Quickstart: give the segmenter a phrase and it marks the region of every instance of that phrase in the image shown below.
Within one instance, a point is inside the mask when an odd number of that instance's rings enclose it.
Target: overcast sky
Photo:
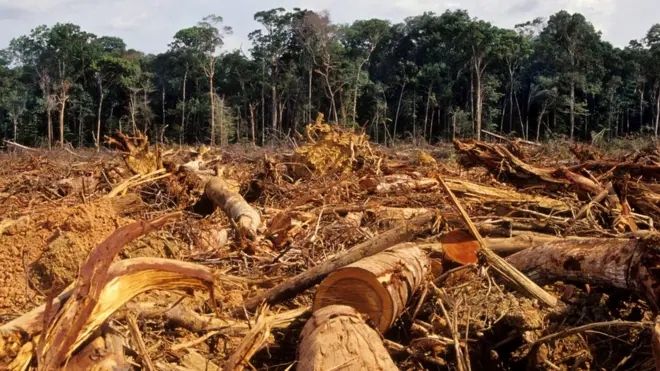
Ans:
[[[398,22],[409,16],[418,15],[426,11],[441,13],[447,9],[466,8],[472,16],[489,21],[501,27],[512,27],[516,24],[539,17],[546,17],[562,9],[583,14],[603,33],[603,37],[617,46],[625,46],[630,40],[642,38],[651,25],[660,22],[660,7],[657,0],[442,0],[304,0],[81,0],[0,0],[0,48],[6,47],[12,38],[28,33],[31,29],[40,24],[52,25],[58,22],[70,22],[80,25],[84,30],[100,35],[121,36],[130,47],[149,53],[164,51],[177,30],[191,26],[208,14],[216,14],[224,17],[226,25],[233,27],[235,33],[226,39],[225,50],[241,47],[246,51],[249,47],[247,34],[259,26],[253,19],[253,14],[258,11],[279,7],[290,9],[297,7],[319,11],[328,10],[334,22],[345,23],[357,19],[380,18]]]

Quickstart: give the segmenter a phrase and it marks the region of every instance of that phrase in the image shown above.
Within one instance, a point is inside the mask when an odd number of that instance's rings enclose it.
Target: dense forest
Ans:
[[[583,15],[562,11],[545,19],[540,18],[518,25],[513,29],[502,29],[459,10],[440,14],[426,13],[395,24],[379,19],[359,20],[349,24],[333,24],[328,13],[279,8],[256,13],[253,18],[263,26],[249,34],[250,51],[223,50],[223,38],[233,31],[219,16],[211,15],[191,27],[176,32],[166,52],[151,56],[129,48],[121,38],[90,34],[72,23],[37,27],[28,34],[14,39],[0,54],[0,129],[4,138],[35,146],[101,146],[104,134],[139,130],[164,143],[265,144],[295,138],[321,111],[328,121],[365,130],[374,140],[388,145],[396,141],[436,142],[457,137],[480,137],[483,129],[537,141],[562,136],[579,140],[590,140],[596,135],[608,138],[633,134],[657,135],[660,124],[660,23],[622,49],[609,44]]]

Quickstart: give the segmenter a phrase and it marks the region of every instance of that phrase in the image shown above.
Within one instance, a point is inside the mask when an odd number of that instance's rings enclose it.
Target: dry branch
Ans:
[[[317,284],[328,275],[338,269],[353,263],[359,260],[376,254],[400,243],[408,241],[432,227],[436,218],[433,214],[428,213],[411,220],[404,226],[398,227],[355,246],[349,250],[319,264],[303,273],[269,290],[246,301],[245,306],[248,310],[253,310],[263,302],[270,304],[289,298]]]
[[[379,335],[364,322],[360,314],[352,307],[337,305],[332,305],[316,311],[303,328],[299,345],[297,370],[304,371],[338,370],[357,371],[370,370],[393,371],[399,370],[392,361]]]
[[[314,312],[329,305],[345,305],[350,306],[369,317],[380,331],[384,332],[391,327],[405,309],[408,302],[423,282],[430,269],[429,261],[419,248],[411,243],[406,243],[364,259],[340,269],[329,275],[319,286],[316,293],[314,304]]]
[[[553,296],[545,291],[491,250],[487,246],[477,229],[453,193],[439,176],[438,179],[467,225],[470,232],[477,240],[480,246],[480,251],[485,257],[488,263],[495,267],[499,271],[512,281],[521,289],[531,296],[536,298],[552,307],[557,306],[557,299]]]

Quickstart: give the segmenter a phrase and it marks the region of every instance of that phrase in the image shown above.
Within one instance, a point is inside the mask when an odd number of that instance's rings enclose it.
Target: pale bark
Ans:
[[[393,136],[393,140],[395,140],[396,139],[397,131],[398,118],[399,118],[400,111],[402,100],[406,85],[405,81],[402,85],[398,101],[397,108],[395,116],[394,125]]]
[[[255,123],[254,110],[255,108],[253,104],[249,103],[250,118],[251,128],[251,141],[253,146],[257,145],[256,144],[255,133]]]
[[[215,62],[215,58],[212,54],[210,57],[209,67],[207,71],[207,75],[209,79],[209,87],[210,101],[211,115],[210,130],[211,128],[210,139],[211,145],[214,146],[216,145],[215,130],[215,109],[216,111],[215,102],[215,95],[214,82]]]
[[[369,370],[378,371],[394,371],[398,370],[387,351],[379,334],[367,325],[360,314],[352,307],[341,305],[332,305],[324,308],[314,313],[304,326],[301,336],[296,369],[300,371],[317,371],[332,370],[355,371]]]
[[[389,329],[404,311],[408,302],[414,294],[422,285],[430,269],[430,264],[425,254],[413,243],[409,243],[400,245],[354,263],[338,270],[329,275],[317,288],[313,311],[332,305],[347,305],[368,316],[380,331],[384,332]]]
[[[103,92],[103,90],[101,86],[99,86],[99,101],[97,113],[96,144],[97,152],[100,151],[101,126],[101,118],[102,108],[104,97],[105,96]]]

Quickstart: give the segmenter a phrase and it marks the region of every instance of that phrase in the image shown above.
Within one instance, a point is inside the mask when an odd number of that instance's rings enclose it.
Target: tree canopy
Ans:
[[[289,137],[294,138],[319,112],[342,125],[363,129],[375,140],[387,144],[402,140],[433,143],[458,137],[480,137],[483,129],[537,141],[563,136],[586,141],[602,131],[607,139],[637,133],[659,135],[660,123],[660,23],[651,27],[647,33],[623,48],[611,46],[583,15],[561,11],[544,19],[524,20],[512,29],[503,29],[460,10],[420,14],[396,24],[380,19],[358,20],[350,24],[335,24],[328,13],[299,9],[276,8],[255,13],[254,18],[261,26],[248,35],[252,44],[248,55],[239,50],[226,50],[223,39],[233,31],[215,14],[175,33],[167,51],[152,56],[130,48],[120,37],[94,35],[71,23],[37,26],[28,34],[16,38],[0,53],[0,131],[3,137],[29,145],[101,146],[101,138],[115,131],[142,130],[155,140],[171,143],[243,143],[263,144]]]

